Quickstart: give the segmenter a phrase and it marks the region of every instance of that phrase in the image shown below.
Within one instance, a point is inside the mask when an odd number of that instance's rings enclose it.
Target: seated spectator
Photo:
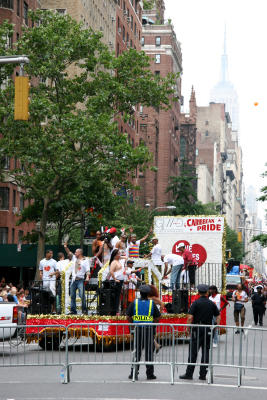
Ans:
[[[15,302],[18,304],[17,292],[17,288],[13,286],[14,287],[11,287],[10,293],[13,297]]]

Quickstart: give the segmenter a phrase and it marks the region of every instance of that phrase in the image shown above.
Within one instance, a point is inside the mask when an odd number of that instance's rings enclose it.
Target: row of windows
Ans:
[[[10,189],[6,187],[0,187],[0,210],[9,210],[11,201],[10,196]],[[17,202],[17,191],[13,189],[12,198],[12,205],[14,212],[14,213],[18,211],[16,210]],[[22,211],[24,208],[25,199],[23,198],[25,197],[23,193],[19,192],[19,211]]]
[[[8,231],[9,231],[7,227],[0,227],[0,244],[7,244],[8,242]],[[24,234],[25,233],[21,230],[19,230],[18,235],[18,242],[22,242]],[[12,243],[15,243],[15,230],[16,229],[12,228]]]
[[[160,47],[161,45],[161,38],[162,37],[159,36],[155,37],[155,45],[156,47]],[[141,40],[141,45],[144,46],[145,44],[145,37],[143,36]]]
[[[126,1],[124,0],[117,0],[117,2],[118,6],[122,8],[125,13],[127,12],[128,14],[129,10],[128,8],[126,12]],[[136,13],[138,14],[138,1],[140,0],[130,0],[131,4],[133,7]],[[139,15],[141,11],[141,8],[139,8]]]
[[[0,0],[0,7],[2,7],[12,9],[14,10],[14,0]],[[25,0],[23,3],[23,16],[25,24],[28,25],[28,4]],[[21,10],[21,0],[15,0],[15,4],[17,16],[20,16]]]

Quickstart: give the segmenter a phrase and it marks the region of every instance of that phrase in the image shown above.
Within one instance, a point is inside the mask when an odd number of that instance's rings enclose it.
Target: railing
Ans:
[[[244,328],[238,332],[235,326],[215,326],[172,324],[157,324],[141,325],[125,323],[115,323],[107,321],[108,322],[94,323],[74,323],[67,326],[61,325],[34,325],[20,326],[14,334],[14,327],[10,325],[0,325],[0,338],[5,337],[5,341],[0,342],[0,366],[8,367],[37,366],[61,366],[62,383],[70,383],[71,373],[71,368],[80,365],[111,365],[115,367],[120,365],[127,366],[133,370],[132,380],[135,380],[137,370],[142,366],[153,365],[160,369],[166,366],[170,368],[170,383],[174,384],[176,377],[176,369],[189,366],[200,367],[206,366],[208,370],[207,380],[210,384],[214,383],[214,369],[235,369],[237,386],[241,386],[243,377],[247,370],[267,371],[267,359],[264,355],[264,345],[267,340],[267,329],[261,328]],[[198,348],[202,343],[204,353],[208,355],[207,359],[202,359],[202,363],[193,357],[193,341],[193,337]],[[225,335],[219,335],[217,348],[210,343],[216,329]],[[154,353],[155,341],[163,347],[157,355]],[[140,359],[138,351],[139,347],[144,347],[143,355],[144,360]],[[139,334],[143,328],[145,335]],[[187,336],[188,328],[191,333]],[[112,333],[108,328],[112,327]]]

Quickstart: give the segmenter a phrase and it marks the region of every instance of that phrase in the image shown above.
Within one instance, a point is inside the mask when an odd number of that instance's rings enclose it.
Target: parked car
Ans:
[[[11,339],[15,336],[17,328],[18,322],[18,307],[16,303],[10,302],[0,302],[0,341],[10,340]]]

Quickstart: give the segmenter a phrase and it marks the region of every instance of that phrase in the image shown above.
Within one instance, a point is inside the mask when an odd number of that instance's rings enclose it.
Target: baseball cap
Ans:
[[[113,227],[109,229],[109,233],[112,234],[112,233],[116,233],[117,231],[115,227]]]
[[[151,290],[150,286],[146,285],[142,285],[139,290],[140,290],[140,293],[149,294],[150,294]]]
[[[133,264],[135,262],[132,260],[127,260],[127,264],[131,264],[129,263]]]
[[[199,293],[204,293],[208,292],[209,288],[208,285],[204,284],[199,284],[197,287]]]

